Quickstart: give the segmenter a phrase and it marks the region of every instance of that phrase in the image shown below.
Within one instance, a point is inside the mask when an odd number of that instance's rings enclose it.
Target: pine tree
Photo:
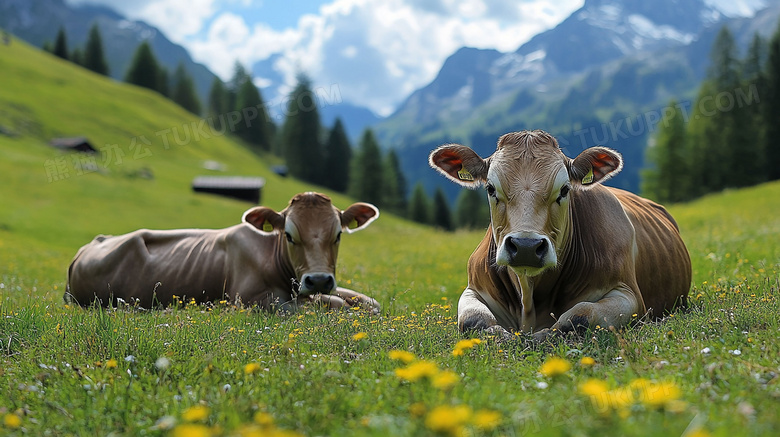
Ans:
[[[157,91],[158,91],[160,82],[159,79],[159,65],[148,42],[145,41],[140,44],[135,53],[125,79],[126,82]]]
[[[200,115],[201,109],[201,105],[199,100],[195,91],[193,80],[187,73],[184,66],[180,61],[174,74],[173,83],[173,89],[171,95],[172,100],[185,109],[196,115]]]
[[[68,56],[67,39],[65,31],[63,27],[60,27],[59,31],[58,31],[53,50],[53,54],[63,59],[68,60]]]
[[[83,59],[83,55],[80,49],[79,48],[75,48],[71,53],[70,58],[71,62],[72,62],[77,65],[83,66],[84,61]]]
[[[385,192],[384,207],[394,214],[401,216],[405,216],[407,209],[406,193],[407,185],[396,151],[391,148],[385,157],[383,168],[385,178],[384,182]]]
[[[240,62],[236,61],[234,65],[234,73],[232,78],[227,84],[225,98],[225,102],[224,102],[226,111],[231,111],[236,109],[237,105],[237,97],[239,89],[241,88],[246,81],[251,81],[251,76]]]
[[[764,153],[766,158],[767,176],[769,180],[780,180],[780,147],[777,143],[777,139],[780,138],[780,23],[769,43],[765,77],[767,78],[765,91],[762,95],[762,104],[764,111],[764,123],[766,130],[764,136]]]
[[[480,190],[462,189],[456,200],[453,216],[456,228],[477,229],[484,229],[490,224],[490,217],[489,206],[484,191]]]
[[[226,89],[221,79],[215,76],[210,89],[207,111],[207,115],[214,117],[217,117],[226,113],[227,112]]]
[[[352,159],[352,151],[350,143],[340,118],[337,118],[327,140],[325,148],[325,163],[324,167],[327,177],[323,180],[324,186],[332,189],[335,191],[345,193],[349,187]]]
[[[370,202],[380,207],[384,207],[384,192],[383,163],[381,151],[372,130],[366,129],[363,134],[356,154],[353,160],[349,192],[351,196],[362,201]]]
[[[241,83],[236,92],[236,105],[235,110],[240,112],[242,117],[240,122],[235,127],[235,134],[244,140],[256,151],[270,151],[273,131],[272,123],[266,109],[265,104],[259,91],[252,81],[251,76],[247,76]],[[319,131],[319,120],[317,120],[317,128]],[[316,183],[319,181],[313,180],[309,181]]]
[[[709,114],[703,133],[708,146],[708,160],[711,165],[709,191],[719,191],[727,187],[740,186],[744,184],[745,170],[739,157],[745,145],[739,123],[744,112],[729,103],[728,97],[734,98],[735,91],[740,85],[739,72],[740,68],[735,41],[727,26],[723,26],[717,36],[710,53],[711,64],[709,68],[706,82],[710,84],[711,93],[702,97],[699,103],[709,108],[705,114]]]
[[[742,118],[745,125],[740,127],[743,131],[747,155],[740,158],[750,160],[745,163],[747,176],[745,181],[749,186],[765,181],[767,177],[765,142],[765,135],[766,129],[763,118],[762,106],[758,100],[749,100],[742,109],[744,113]],[[742,90],[746,96],[757,96],[766,90],[766,78],[763,71],[766,63],[766,41],[756,32],[752,40],[742,67]]]
[[[433,206],[433,224],[437,227],[447,231],[453,230],[451,211],[446,196],[441,187],[437,187],[434,195]]]
[[[158,72],[158,82],[157,89],[159,93],[166,97],[171,98],[171,82],[167,68],[164,66],[160,65]]]
[[[84,54],[84,67],[99,74],[107,76],[109,75],[109,68],[104,53],[100,32],[96,23],[94,23],[90,30],[86,44]]]
[[[746,58],[742,66],[742,77],[745,82],[756,84],[759,89],[763,89],[764,67],[766,63],[767,49],[766,41],[762,38],[760,34],[755,33],[748,48]]]
[[[286,161],[290,175],[311,183],[321,183],[323,174],[322,169],[324,154],[320,139],[320,120],[311,86],[311,81],[301,74],[298,78],[298,84],[289,96],[286,118],[281,133],[281,141],[282,153]]]
[[[654,163],[655,167],[643,173],[643,192],[660,202],[679,202],[690,198],[687,182],[690,176],[687,166],[686,154],[688,150],[686,134],[686,128],[681,110],[675,100],[669,103],[669,108],[675,108],[675,114],[668,119],[668,124],[661,124],[656,139],[655,145],[647,148],[648,161]]]
[[[430,201],[423,187],[422,183],[418,182],[414,187],[412,191],[409,203],[409,207],[408,218],[413,221],[424,224],[431,224],[430,211]]]
[[[715,173],[713,169],[718,167],[717,161],[719,157],[714,153],[710,137],[715,134],[712,129],[710,116],[714,110],[714,105],[705,105],[704,102],[710,102],[704,98],[713,95],[713,86],[711,82],[705,80],[701,85],[691,113],[689,117],[689,122],[686,134],[688,151],[687,156],[687,166],[689,170],[689,180],[687,184],[687,198],[695,198],[716,190]]]

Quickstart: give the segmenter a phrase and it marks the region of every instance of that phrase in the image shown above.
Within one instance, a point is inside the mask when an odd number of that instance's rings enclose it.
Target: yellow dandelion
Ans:
[[[475,413],[473,419],[472,417],[471,423],[481,430],[488,431],[495,429],[499,425],[501,421],[501,415],[499,412],[490,410],[480,410]]]
[[[409,407],[409,412],[412,416],[417,417],[422,417],[427,412],[427,408],[424,404],[420,402],[412,403]]]
[[[636,390],[641,391],[645,389],[649,386],[650,382],[650,381],[644,378],[637,378],[633,380],[628,384],[629,389],[630,388]]]
[[[206,426],[198,424],[182,424],[175,427],[172,432],[172,437],[209,437],[213,435],[211,429]]]
[[[352,340],[355,341],[359,341],[367,337],[367,334],[364,332],[358,332],[352,336]]]
[[[255,423],[262,426],[266,427],[270,427],[274,424],[274,420],[272,416],[266,412],[259,411],[255,413],[253,418]]]
[[[210,412],[209,408],[205,406],[201,405],[195,405],[185,410],[182,414],[182,419],[188,422],[194,422],[203,421],[207,419]]]
[[[559,357],[549,357],[541,367],[540,366],[539,372],[543,375],[549,377],[556,377],[564,374],[571,369],[571,364],[566,360]]]
[[[652,382],[646,384],[639,389],[639,401],[646,406],[657,408],[663,407],[669,403],[669,402],[677,400],[682,393],[675,383],[671,382]]]
[[[580,361],[580,365],[584,367],[590,367],[594,365],[595,365],[595,360],[591,357],[586,356],[582,357]]]
[[[605,393],[609,390],[607,383],[601,380],[594,379],[590,379],[580,385],[580,392],[586,395],[591,396],[599,396]]]
[[[438,366],[435,363],[427,361],[419,361],[409,365],[408,367],[404,368],[395,369],[396,376],[407,381],[414,382],[422,378],[429,378],[435,375],[439,372]]]
[[[482,340],[477,338],[472,339],[467,339],[459,340],[454,347],[452,354],[454,356],[463,356],[465,349],[470,349],[477,345],[481,344]]]
[[[253,374],[259,372],[261,368],[260,364],[253,362],[254,363],[249,363],[244,366],[244,373],[247,374]]]
[[[628,387],[620,387],[613,390],[607,391],[604,399],[607,403],[605,407],[617,410],[619,414],[623,410],[627,410],[634,402],[635,398],[632,390]]]
[[[469,349],[482,342],[478,339],[464,339],[458,341],[455,346],[455,349]]]
[[[9,413],[4,416],[3,423],[5,427],[15,429],[20,427],[22,423],[21,417],[18,415],[13,413]]]
[[[457,374],[450,370],[445,370],[440,372],[432,377],[432,385],[436,388],[443,389],[447,389],[451,387],[457,383],[459,379]]]
[[[118,362],[114,359],[110,359],[106,361],[105,366],[105,367],[109,369],[118,367]]]
[[[435,432],[449,433],[455,435],[460,435],[463,425],[468,422],[472,415],[472,411],[470,407],[466,405],[450,406],[442,405],[434,408],[426,417],[425,424],[427,428]]]
[[[399,350],[391,350],[389,353],[389,358],[393,360],[397,360],[407,364],[415,360],[415,355],[409,351]]]

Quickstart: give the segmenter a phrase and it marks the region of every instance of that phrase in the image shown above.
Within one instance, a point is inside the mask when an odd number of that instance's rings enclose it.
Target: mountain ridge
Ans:
[[[663,27],[676,25],[675,17],[659,24],[667,33],[659,32],[656,40],[635,39],[636,34],[618,26],[600,36],[610,40],[602,44],[579,40],[567,45],[574,27],[588,24],[587,15],[604,6],[622,5],[623,16],[610,18],[613,23],[643,22],[629,6],[641,3],[634,0],[588,0],[585,5],[556,27],[537,35],[513,52],[494,56],[490,67],[471,67],[472,70],[489,71],[488,81],[472,88],[485,91],[476,107],[468,104],[474,98],[460,89],[440,98],[434,90],[443,89],[436,82],[450,73],[441,70],[435,80],[413,93],[395,113],[375,126],[381,144],[399,149],[399,156],[412,181],[421,181],[431,190],[441,186],[453,199],[458,189],[448,185],[427,168],[425,157],[430,150],[440,144],[455,141],[471,146],[485,157],[493,152],[497,137],[509,131],[542,128],[556,136],[572,156],[604,137],[599,130],[606,129],[609,135],[610,122],[618,123],[651,111],[660,111],[672,98],[693,100],[698,85],[705,75],[712,42],[721,25],[729,23],[741,48],[745,47],[756,30],[767,36],[775,29],[780,12],[780,5],[764,8],[751,17],[730,18],[699,0],[686,0],[688,14],[695,14],[700,18],[697,23],[677,28],[675,32]],[[639,170],[644,164],[644,149],[651,129],[645,126],[627,139],[619,135],[606,145],[620,150],[626,157],[627,164],[622,173],[610,181],[613,185],[634,191],[639,189]],[[557,60],[566,56],[547,53],[550,46],[563,51],[568,47],[590,63],[586,68],[567,70],[567,64]],[[638,46],[654,48],[630,51],[628,56],[618,53],[621,41],[638,41]],[[421,122],[415,123],[418,114],[435,114]],[[673,6],[678,2],[666,1],[653,3]],[[477,82],[477,75],[471,75],[471,82]],[[596,26],[591,25],[589,32],[595,32]],[[609,39],[609,34],[623,39]]]

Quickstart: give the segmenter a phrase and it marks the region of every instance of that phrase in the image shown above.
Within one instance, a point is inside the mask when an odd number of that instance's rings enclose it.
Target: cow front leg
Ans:
[[[460,332],[464,333],[478,331],[483,331],[490,335],[494,335],[501,340],[513,340],[515,337],[499,324],[495,316],[474,290],[466,288],[462,294],[458,302],[458,327]]]
[[[634,292],[626,285],[622,285],[605,294],[602,298],[595,302],[580,302],[560,316],[557,322],[548,330],[541,331],[534,335],[538,339],[543,339],[551,331],[555,333],[581,332],[588,328],[594,328],[598,326],[605,328],[613,327],[620,328],[628,324],[632,318],[633,314],[637,314],[642,310]]]
[[[330,309],[338,309],[348,307],[359,307],[368,310],[374,314],[379,314],[381,307],[379,303],[374,299],[361,293],[346,288],[338,287],[332,295],[315,295],[312,299],[326,306]]]

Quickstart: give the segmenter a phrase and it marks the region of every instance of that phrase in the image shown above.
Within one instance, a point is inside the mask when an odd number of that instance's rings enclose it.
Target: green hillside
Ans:
[[[779,388],[780,182],[726,192],[671,207],[693,260],[694,280],[689,309],[677,311],[662,322],[642,322],[618,332],[600,329],[553,344],[535,345],[524,339],[500,344],[484,333],[479,340],[464,339],[457,329],[456,301],[466,282],[466,261],[483,232],[442,233],[384,214],[366,230],[343,238],[338,270],[339,282],[376,297],[384,307],[379,317],[360,311],[308,311],[287,317],[223,305],[182,305],[161,311],[83,309],[65,305],[61,298],[68,264],[78,248],[98,233],[121,233],[140,228],[222,227],[236,223],[249,204],[190,192],[192,177],[210,172],[202,168],[203,160],[216,160],[227,166],[226,174],[265,176],[264,203],[280,210],[294,193],[318,188],[275,176],[267,168],[275,159],[252,155],[231,138],[222,136],[166,146],[157,133],[199,121],[155,93],[107,80],[16,41],[0,48],[0,128],[14,135],[0,134],[0,435],[233,436],[278,435],[442,436],[483,435],[769,436],[777,434]],[[86,155],[60,152],[47,145],[51,137],[86,135],[96,147],[124,151],[122,162],[98,155],[96,172],[71,165]],[[130,148],[133,137],[150,139],[150,156],[137,158]],[[336,206],[345,207],[353,200],[333,195]],[[154,179],[139,177],[150,170]]]
[[[261,202],[278,210],[296,193],[310,190],[321,191],[330,195],[337,206],[344,208],[353,201],[320,188],[277,176],[268,167],[278,162],[274,156],[260,158],[240,146],[239,140],[223,135],[195,138],[191,129],[202,121],[154,92],[107,79],[33,48],[19,40],[0,48],[0,68],[3,84],[0,88],[0,125],[14,136],[0,135],[0,185],[2,192],[0,215],[0,274],[33,278],[39,282],[38,293],[48,293],[55,285],[61,291],[67,266],[78,248],[100,233],[117,234],[140,228],[220,228],[235,224],[250,204],[191,192],[190,183],[196,175],[220,174],[261,176],[267,179]],[[383,245],[397,240],[382,235],[408,236],[412,240],[431,237],[434,233],[384,214],[371,228],[346,238],[342,251],[339,274],[346,276],[357,268],[371,276],[371,257],[381,258]],[[96,171],[85,171],[74,164],[87,159],[83,154],[62,152],[47,145],[52,137],[86,136],[100,152],[95,157]],[[401,263],[401,271],[382,271],[394,275],[402,275],[410,279],[397,287],[402,291],[414,282],[419,287],[432,281],[422,276],[425,260],[413,258]],[[479,235],[443,244],[457,244],[463,262]],[[215,172],[202,168],[205,160],[218,161],[227,167],[225,172]],[[154,178],[150,180],[136,176],[143,169],[150,169]],[[407,263],[419,262],[420,269],[407,267]],[[428,247],[434,252],[442,245],[435,243]],[[207,121],[202,131],[212,133]],[[49,297],[59,301],[60,291]]]

